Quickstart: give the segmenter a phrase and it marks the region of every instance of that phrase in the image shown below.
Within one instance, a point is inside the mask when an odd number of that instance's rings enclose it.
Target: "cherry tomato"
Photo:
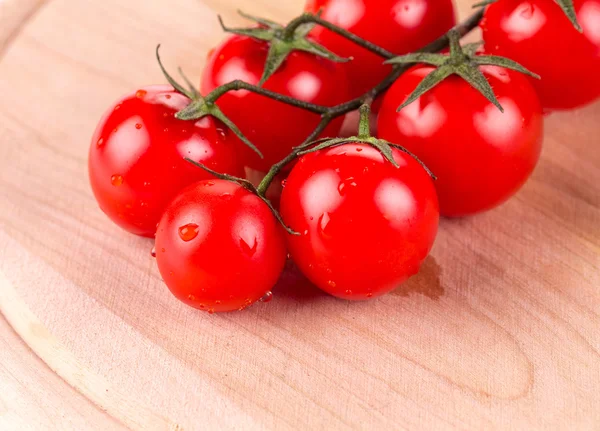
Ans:
[[[509,57],[541,76],[541,80],[531,80],[538,93],[543,107],[547,110],[556,110],[569,109],[584,105],[600,97],[600,0],[573,0],[578,20],[583,30],[583,34],[577,31],[554,0],[501,0],[487,7],[481,26],[487,52],[494,54]]]
[[[447,216],[465,216],[495,207],[513,195],[523,185],[535,167],[540,155],[543,131],[542,110],[535,91],[524,75],[494,66],[483,66],[481,70],[490,83],[500,103],[504,109],[503,113],[466,82],[457,76],[451,76],[399,112],[395,112],[423,78],[432,71],[431,67],[417,66],[401,76],[390,89],[384,99],[378,121],[378,132],[380,137],[400,144],[412,152],[430,168],[437,177],[435,184],[439,196],[441,214]]]
[[[179,299],[190,306],[210,312],[231,311],[244,308],[260,299],[274,286],[283,270],[286,259],[284,231],[264,202],[255,195],[239,185],[232,182],[217,179],[202,181],[192,185],[181,192],[167,208],[159,224],[156,237],[156,257],[159,270],[171,292]]]
[[[189,103],[189,99],[167,86],[149,86],[119,100],[102,118],[93,136],[89,154],[89,176],[93,192],[100,207],[117,225],[135,234],[152,237],[156,231],[156,226],[166,206],[180,190],[197,181],[212,177],[208,173],[184,160],[186,157],[202,163],[216,171],[238,176],[244,175],[243,166],[235,154],[240,140],[220,122],[208,117],[192,123],[175,119],[174,114]]]
[[[363,300],[385,294],[416,273],[432,246],[437,232],[439,216],[438,203],[432,179],[417,161],[407,154],[394,149],[392,155],[400,167],[396,168],[371,146],[353,143],[327,149],[305,155],[293,168],[287,180],[281,199],[281,213],[285,221],[299,236],[287,235],[289,250],[294,261],[310,281],[323,290],[337,297],[353,300]]]
[[[300,144],[316,127],[320,120],[319,115],[246,91],[228,92],[218,100],[220,108],[263,153],[264,159],[260,158],[246,147],[242,148],[247,166],[262,172],[267,172],[271,165],[281,160],[291,151],[292,147]],[[285,61],[282,67],[267,80],[263,87],[272,91],[305,101],[325,106],[331,106],[348,101],[347,84],[344,70],[340,64],[305,52],[294,51]],[[232,36],[211,53],[203,73],[201,90],[205,95],[219,86],[238,79],[254,84],[258,83],[262,75],[269,44],[243,36]],[[336,136],[340,129],[344,119],[339,118],[331,123],[321,136]]]
[[[445,34],[455,23],[455,16],[452,0],[309,0],[305,9],[312,13],[322,10],[322,18],[398,55],[415,51]],[[317,25],[311,35],[321,44],[340,56],[355,58],[351,62],[344,64],[351,85],[350,94],[351,98],[360,96],[384,79],[391,70],[391,66],[383,65],[384,59],[340,36]]]

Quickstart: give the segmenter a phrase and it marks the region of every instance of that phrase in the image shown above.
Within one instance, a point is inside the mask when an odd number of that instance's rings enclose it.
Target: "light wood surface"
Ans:
[[[211,316],[180,305],[165,289],[150,253],[151,241],[130,236],[112,225],[95,205],[87,180],[86,163],[89,138],[102,111],[117,97],[144,84],[164,82],[152,56],[156,42],[163,42],[163,57],[170,69],[180,64],[197,81],[207,50],[222,38],[216,12],[235,24],[237,7],[283,21],[299,12],[302,1],[250,0],[54,0],[48,1],[0,0],[0,312],[0,386],[0,430],[85,429],[484,429],[600,429],[600,105],[548,117],[544,153],[533,178],[513,200],[493,212],[469,219],[442,222],[438,242],[420,274],[385,298],[361,304],[346,303],[317,293],[292,272],[270,303],[257,305],[241,313]],[[469,13],[468,1],[460,1],[461,17]]]

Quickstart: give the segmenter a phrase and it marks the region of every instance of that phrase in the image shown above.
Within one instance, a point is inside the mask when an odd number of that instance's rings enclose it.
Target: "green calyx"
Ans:
[[[394,160],[393,155],[392,148],[395,148],[413,157],[426,171],[433,179],[436,179],[435,175],[430,171],[424,163],[413,154],[403,147],[399,145],[391,143],[385,140],[373,137],[370,133],[370,109],[369,104],[363,104],[360,108],[360,118],[358,135],[346,138],[326,138],[317,140],[305,145],[306,149],[302,149],[296,154],[299,156],[332,147],[340,146],[349,143],[366,144],[378,150],[387,161],[391,163],[394,167],[399,168],[398,163]]]
[[[160,44],[156,49],[156,57],[163,74],[169,83],[176,91],[190,99],[191,103],[183,109],[175,114],[176,118],[182,120],[197,120],[207,116],[211,116],[219,120],[223,123],[243,142],[262,158],[264,157],[258,148],[247,139],[239,129],[221,110],[209,97],[203,97],[190,81],[183,73],[180,67],[179,72],[186,84],[187,88],[180,84],[171,77],[164,67],[160,58],[159,52]]]
[[[582,33],[583,31],[578,21],[573,3],[573,0],[555,0],[561,8],[565,14],[576,30]]]
[[[574,7],[573,0],[555,0],[558,5],[569,20],[573,26],[578,32],[582,33],[583,31],[578,21]],[[475,8],[484,7],[497,2],[499,0],[486,0],[476,3],[471,7]]]
[[[299,233],[293,230],[288,226],[286,225],[278,211],[273,206],[269,200],[262,194],[258,190],[251,182],[246,179],[214,171],[202,164],[188,158],[185,158],[185,160],[195,166],[204,170],[219,179],[236,183],[257,196],[265,203],[279,222],[288,233],[292,235],[300,235]]]
[[[449,31],[447,35],[450,43],[450,54],[413,53],[396,57],[385,62],[387,64],[402,64],[423,63],[437,67],[423,79],[403,104],[399,107],[398,111],[416,100],[451,75],[457,75],[467,82],[500,110],[504,112],[489,83],[478,67],[484,65],[492,65],[514,70],[537,79],[541,78],[514,61],[504,57],[488,55],[476,55],[477,49],[481,46],[481,42],[468,44],[460,46],[460,34],[454,29]]]
[[[298,24],[303,16],[293,21],[286,27],[269,20],[252,16],[239,11],[238,12],[241,16],[257,24],[259,27],[243,28],[228,28],[223,22],[219,15],[219,21],[224,31],[235,34],[246,36],[269,43],[269,49],[263,73],[258,85],[262,86],[267,80],[271,76],[278,70],[289,55],[295,50],[304,51],[329,60],[337,62],[346,62],[351,60],[349,59],[340,57],[328,50],[324,47],[308,39],[307,36],[314,27],[316,23],[302,23]]]

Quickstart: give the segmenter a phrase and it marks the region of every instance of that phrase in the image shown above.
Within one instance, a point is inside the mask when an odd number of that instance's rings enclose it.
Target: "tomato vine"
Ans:
[[[257,195],[267,203],[277,218],[291,235],[296,233],[285,225],[280,216],[265,196],[270,185],[283,168],[317,143],[335,145],[336,140],[314,142],[333,120],[369,104],[384,92],[416,61],[423,58],[433,61],[433,54],[451,46],[452,50],[448,60],[442,65],[442,56],[435,57],[442,67],[446,66],[450,73],[456,73],[460,65],[456,64],[458,57],[465,57],[461,61],[471,68],[471,73],[466,80],[491,101],[495,99],[487,82],[478,84],[472,77],[477,72],[478,62],[473,59],[475,44],[470,44],[461,49],[457,41],[479,25],[485,12],[482,8],[452,28],[449,32],[412,54],[399,56],[323,19],[317,14],[304,13],[291,21],[284,27],[271,21],[240,13],[246,18],[258,24],[259,28],[232,29],[225,26],[219,16],[222,27],[226,31],[257,38],[272,43],[266,66],[265,74],[258,86],[239,80],[235,80],[217,88],[205,96],[201,96],[196,90],[187,91],[168,74],[160,61],[157,47],[157,58],[168,81],[178,90],[193,100],[187,107],[176,115],[178,119],[192,120],[201,118],[207,115],[214,115],[223,121],[222,115],[217,104],[219,98],[228,92],[243,90],[253,92],[270,98],[320,115],[321,119],[316,128],[283,159],[272,165],[258,186],[251,186],[247,180],[217,173],[196,162],[189,161],[223,179],[237,182]],[[376,54],[388,63],[393,64],[393,69],[381,82],[361,96],[332,107],[326,107],[306,102],[265,89],[261,85],[281,64],[293,49],[308,50],[335,61],[344,61],[313,42],[309,42],[305,39],[308,33],[316,25],[320,25],[337,34]],[[487,56],[485,64],[506,65],[525,73],[529,72],[517,64],[501,57],[493,58]],[[233,125],[232,130],[248,145],[260,154],[255,146]],[[387,149],[386,145],[380,147],[379,151]],[[225,118],[225,123],[230,126],[230,121]],[[272,47],[279,46],[279,50]]]

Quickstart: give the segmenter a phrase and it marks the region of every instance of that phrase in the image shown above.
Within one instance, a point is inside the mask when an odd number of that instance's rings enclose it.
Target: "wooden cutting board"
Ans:
[[[287,274],[287,282],[302,289],[276,289],[274,300],[239,313],[212,316],[188,308],[169,295],[150,255],[151,241],[128,235],[110,223],[95,205],[86,176],[89,137],[102,112],[116,98],[144,84],[164,82],[154,59],[154,46],[161,41],[164,59],[170,70],[180,64],[197,81],[207,51],[223,37],[215,15],[220,12],[231,23],[242,22],[234,15],[237,7],[283,21],[300,12],[302,0],[127,0],[0,0],[0,310],[5,320],[0,319],[0,430],[53,429],[336,429],[600,429],[600,104],[548,117],[544,153],[533,178],[515,198],[497,210],[472,218],[442,222],[439,238],[421,273],[389,296],[359,305],[334,299],[307,287],[297,274]],[[461,17],[469,13],[469,1],[460,0]]]

